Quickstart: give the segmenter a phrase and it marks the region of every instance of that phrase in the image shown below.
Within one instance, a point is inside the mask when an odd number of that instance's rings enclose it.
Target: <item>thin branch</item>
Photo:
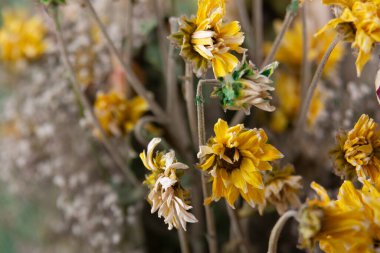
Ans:
[[[149,105],[150,108],[154,114],[163,120],[168,120],[165,113],[155,100],[153,94],[149,91],[145,89],[145,88],[133,71],[130,65],[124,62],[122,58],[122,54],[118,51],[111,39],[104,25],[100,19],[93,6],[89,0],[82,0],[91,17],[92,17],[99,28],[105,39],[106,39],[107,45],[112,53],[115,57],[120,65],[129,83],[139,96],[145,99]]]
[[[243,253],[247,253],[251,252],[249,242],[248,244],[247,237],[244,235],[242,227],[239,220],[236,210],[232,209],[226,202],[226,208],[230,219],[231,225],[231,226],[233,229],[235,236],[235,238],[237,238],[241,240],[240,247],[240,251]]]
[[[241,110],[236,112],[231,120],[231,123],[230,123],[232,126],[242,123],[246,116],[246,115],[243,110],[242,112]]]
[[[255,47],[254,58],[256,63],[260,66],[263,56],[263,24],[264,26],[263,19],[263,1],[261,0],[253,0],[252,3],[253,26],[254,27],[255,35],[255,41],[254,45]],[[264,66],[266,65],[265,63]]]
[[[197,119],[195,107],[195,95],[193,81],[193,73],[192,66],[190,63],[186,63],[185,70],[184,84],[185,88],[185,95],[187,111],[189,122],[191,133],[193,139],[193,143],[197,143]]]
[[[306,14],[307,16],[307,2],[306,0],[303,4],[302,9],[302,31],[303,45],[302,52],[303,50],[302,58],[301,79],[302,85],[301,92],[302,96],[301,97],[303,98],[307,89],[307,86],[309,83],[311,68],[311,63],[308,58],[309,46],[309,38]]]
[[[309,111],[310,104],[318,83],[323,72],[323,70],[332,52],[340,40],[341,40],[339,36],[337,35],[331,43],[325,53],[321,61],[318,66],[318,67],[308,88],[307,93],[305,98],[302,102],[301,111],[296,127],[295,133],[299,133],[303,128],[306,121],[308,111]]]
[[[289,8],[288,6],[281,30],[280,31],[277,35],[275,39],[275,40],[270,52],[265,59],[262,65],[263,66],[265,66],[274,60],[274,58],[280,46],[284,36],[286,32],[289,28],[294,18],[296,17],[297,13],[294,9],[295,8]],[[294,0],[291,2],[296,1]],[[289,4],[292,5],[293,3]]]
[[[291,210],[289,210],[281,216],[273,228],[270,235],[268,250],[268,253],[277,253],[277,251],[278,241],[283,228],[290,217],[291,218],[296,218],[297,216],[297,211]]]
[[[202,89],[204,84],[209,84],[218,83],[218,80],[199,80],[197,87],[197,97],[196,95],[198,122],[198,142],[199,146],[205,145],[206,141],[205,131],[204,108],[204,102]],[[218,252],[216,232],[215,225],[214,216],[211,209],[207,204],[203,207],[205,208],[206,222],[208,235],[207,235],[209,250],[210,253],[216,253]],[[210,195],[209,190],[207,186],[207,177],[204,172],[201,175],[203,198],[206,199]]]
[[[168,115],[172,115],[178,105],[178,96],[177,79],[176,70],[175,72],[176,65],[175,56],[174,51],[175,53],[175,49],[174,44],[170,43],[169,48],[167,64],[168,64],[167,71],[167,80],[166,85],[167,83],[167,88],[166,111]],[[173,17],[172,16],[169,20],[170,28],[170,32],[173,33],[177,31],[178,27],[178,19]]]
[[[245,5],[245,0],[236,0],[236,2],[235,2],[238,12],[239,18],[241,22],[242,27],[245,34],[247,46],[248,46],[248,53],[253,59],[252,52],[253,54],[255,49],[254,44],[254,36],[253,36],[250,22],[249,17],[246,6]]]
[[[167,70],[171,70],[170,69],[167,64],[167,58],[168,52],[167,43],[168,45],[167,37],[168,35],[165,28],[164,18],[162,8],[162,2],[159,1],[161,0],[152,0],[154,8],[155,9],[154,14],[156,15],[157,25],[157,33],[161,58],[162,62],[163,73],[165,73],[165,78],[168,82],[168,74]]]
[[[133,185],[137,187],[141,187],[140,183],[136,177],[125,163],[117,149],[113,145],[104,131],[94,113],[91,104],[87,98],[82,90],[78,81],[76,78],[75,71],[71,63],[70,64],[67,48],[63,38],[61,27],[59,21],[58,13],[58,9],[54,9],[54,16],[53,20],[55,25],[56,34],[58,43],[62,58],[69,74],[73,88],[78,95],[81,103],[86,113],[90,118],[92,122],[99,132],[101,136],[101,141],[105,147],[108,153],[115,164],[125,175],[126,179]]]
[[[179,222],[180,219],[179,218],[177,213],[175,213],[176,218],[178,222],[178,226],[177,230],[180,243],[181,253],[190,253],[189,245],[186,232],[184,230]]]
[[[143,116],[145,117],[141,117],[137,122],[134,128],[134,133],[137,140],[141,145],[146,146],[147,146],[150,140],[148,140],[148,136],[144,136],[143,132],[144,130],[144,126],[145,126],[150,123],[156,122],[159,123],[159,121],[156,117],[152,116]]]

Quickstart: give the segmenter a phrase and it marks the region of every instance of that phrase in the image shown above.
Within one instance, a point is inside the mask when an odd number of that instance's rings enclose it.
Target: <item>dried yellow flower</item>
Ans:
[[[28,19],[26,14],[19,11],[3,11],[3,24],[0,30],[0,60],[9,63],[15,63],[24,60],[35,60],[45,53],[46,49],[46,44],[44,40],[46,32],[46,28],[41,19],[36,16],[29,18]]]
[[[329,29],[336,29],[346,41],[352,42],[352,48],[358,50],[358,54],[356,62],[357,75],[360,76],[363,68],[370,58],[374,44],[380,42],[380,2],[376,0],[324,0],[323,2],[328,5],[338,6],[336,10],[337,17],[331,20],[322,30],[317,33],[317,36]]]
[[[245,129],[242,124],[231,127],[223,120],[219,119],[214,127],[215,137],[210,138],[206,146],[201,146],[198,155],[200,162],[199,167],[211,175],[212,183],[212,194],[206,201],[206,205],[213,201],[217,201],[221,198],[224,197],[229,205],[234,208],[234,204],[240,194],[247,203],[253,207],[257,204],[261,204],[265,202],[265,197],[264,184],[262,174],[263,171],[267,171],[273,169],[269,162],[284,157],[275,147],[267,143],[268,139],[263,129]]]
[[[276,167],[271,171],[268,171],[265,175],[265,182],[264,180],[265,188],[265,194],[266,204],[270,204],[274,206],[280,215],[287,211],[290,207],[294,208],[298,208],[301,204],[299,197],[299,193],[302,188],[301,181],[302,181],[302,177],[298,175],[294,175],[294,167],[288,163],[284,168],[280,169]],[[259,211],[262,212],[266,205],[259,205]]]
[[[94,107],[96,117],[97,117],[102,127],[107,134],[113,136],[119,136],[130,133],[133,129],[135,125],[142,115],[148,110],[148,106],[144,99],[138,96],[135,97],[128,101],[123,95],[115,91],[111,91],[107,93],[99,92],[96,99]]]
[[[194,215],[187,211],[192,208],[189,204],[189,193],[181,186],[180,177],[180,173],[176,170],[185,170],[189,167],[183,163],[177,162],[174,151],[171,151],[167,153],[161,152],[153,153],[156,146],[161,142],[161,138],[153,138],[149,144],[146,153],[145,151],[140,154],[140,157],[144,165],[151,173],[144,182],[149,188],[150,192],[148,196],[148,200],[152,206],[151,213],[158,211],[158,217],[164,217],[169,230],[170,230],[174,227],[178,229],[180,225],[186,231],[186,223],[193,223],[198,222]]]
[[[198,0],[198,9],[197,16],[190,18],[182,17],[179,22],[179,32],[175,33],[170,36],[171,40],[181,49],[180,55],[187,61],[192,62],[194,72],[198,77],[205,73],[211,63],[215,77],[222,77],[232,72],[239,62],[237,58],[230,51],[242,53],[246,50],[240,47],[244,41],[244,36],[240,29],[239,22],[235,21],[225,23],[223,20],[226,11],[225,6],[225,0]]]

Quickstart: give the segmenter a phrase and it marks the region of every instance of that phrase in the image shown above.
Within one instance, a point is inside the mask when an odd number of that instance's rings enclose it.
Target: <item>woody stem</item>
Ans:
[[[230,219],[231,225],[235,235],[235,238],[239,238],[241,240],[240,249],[242,253],[247,253],[251,252],[250,249],[249,243],[247,240],[246,236],[244,235],[242,227],[240,223],[238,215],[235,209],[232,209],[226,202],[226,208]]]
[[[297,211],[291,210],[289,210],[281,216],[273,228],[270,235],[268,250],[268,253],[277,253],[277,251],[278,241],[283,228],[288,220],[293,217],[294,218],[298,217],[297,216]]]
[[[203,96],[202,89],[204,84],[214,84],[219,82],[216,80],[212,79],[210,80],[200,80],[198,83],[196,96],[197,112],[198,120],[197,118],[198,130],[198,142],[199,146],[206,144],[205,129],[204,111]],[[214,216],[211,209],[209,205],[204,205],[205,210],[206,222],[208,237],[207,235],[209,250],[210,253],[217,253],[218,251],[217,242],[217,238],[215,226]],[[206,199],[210,194],[207,185],[207,176],[204,172],[201,175],[203,198]]]
[[[337,35],[328,48],[325,53],[314,75],[310,85],[309,85],[305,99],[303,99],[301,109],[300,115],[295,129],[295,134],[299,133],[303,128],[306,121],[308,111],[309,111],[310,106],[312,98],[316,89],[318,83],[322,75],[323,71],[324,68],[332,52],[340,40],[341,40],[339,36]]]
[[[137,187],[141,187],[141,184],[133,173],[125,163],[117,148],[115,148],[104,131],[98,120],[95,115],[90,102],[83,92],[77,79],[75,74],[75,70],[69,60],[69,57],[66,45],[64,41],[60,24],[58,14],[58,9],[54,8],[54,15],[53,19],[55,26],[56,35],[59,47],[64,64],[69,74],[70,79],[73,88],[76,93],[79,97],[80,102],[84,108],[86,113],[100,134],[102,143],[108,152],[110,157],[118,168],[125,174],[125,178],[133,185]]]
[[[188,243],[188,239],[186,233],[179,222],[179,218],[177,213],[175,213],[176,218],[178,222],[178,226],[177,230],[180,244],[181,252],[182,253],[190,253],[189,245]]]

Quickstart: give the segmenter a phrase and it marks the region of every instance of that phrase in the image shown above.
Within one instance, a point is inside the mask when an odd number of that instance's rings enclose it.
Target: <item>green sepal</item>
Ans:
[[[41,3],[45,5],[50,5],[57,6],[62,4],[66,4],[66,0],[40,0]]]
[[[280,64],[276,61],[266,66],[261,70],[260,75],[263,75],[269,78],[274,72],[278,66]]]

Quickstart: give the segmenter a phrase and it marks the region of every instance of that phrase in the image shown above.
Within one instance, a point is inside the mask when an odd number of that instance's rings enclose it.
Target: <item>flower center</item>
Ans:
[[[231,172],[236,169],[239,169],[241,164],[242,159],[240,159],[240,154],[237,148],[225,148],[224,155],[222,159],[217,159],[217,163],[218,167],[223,168],[229,172]]]

